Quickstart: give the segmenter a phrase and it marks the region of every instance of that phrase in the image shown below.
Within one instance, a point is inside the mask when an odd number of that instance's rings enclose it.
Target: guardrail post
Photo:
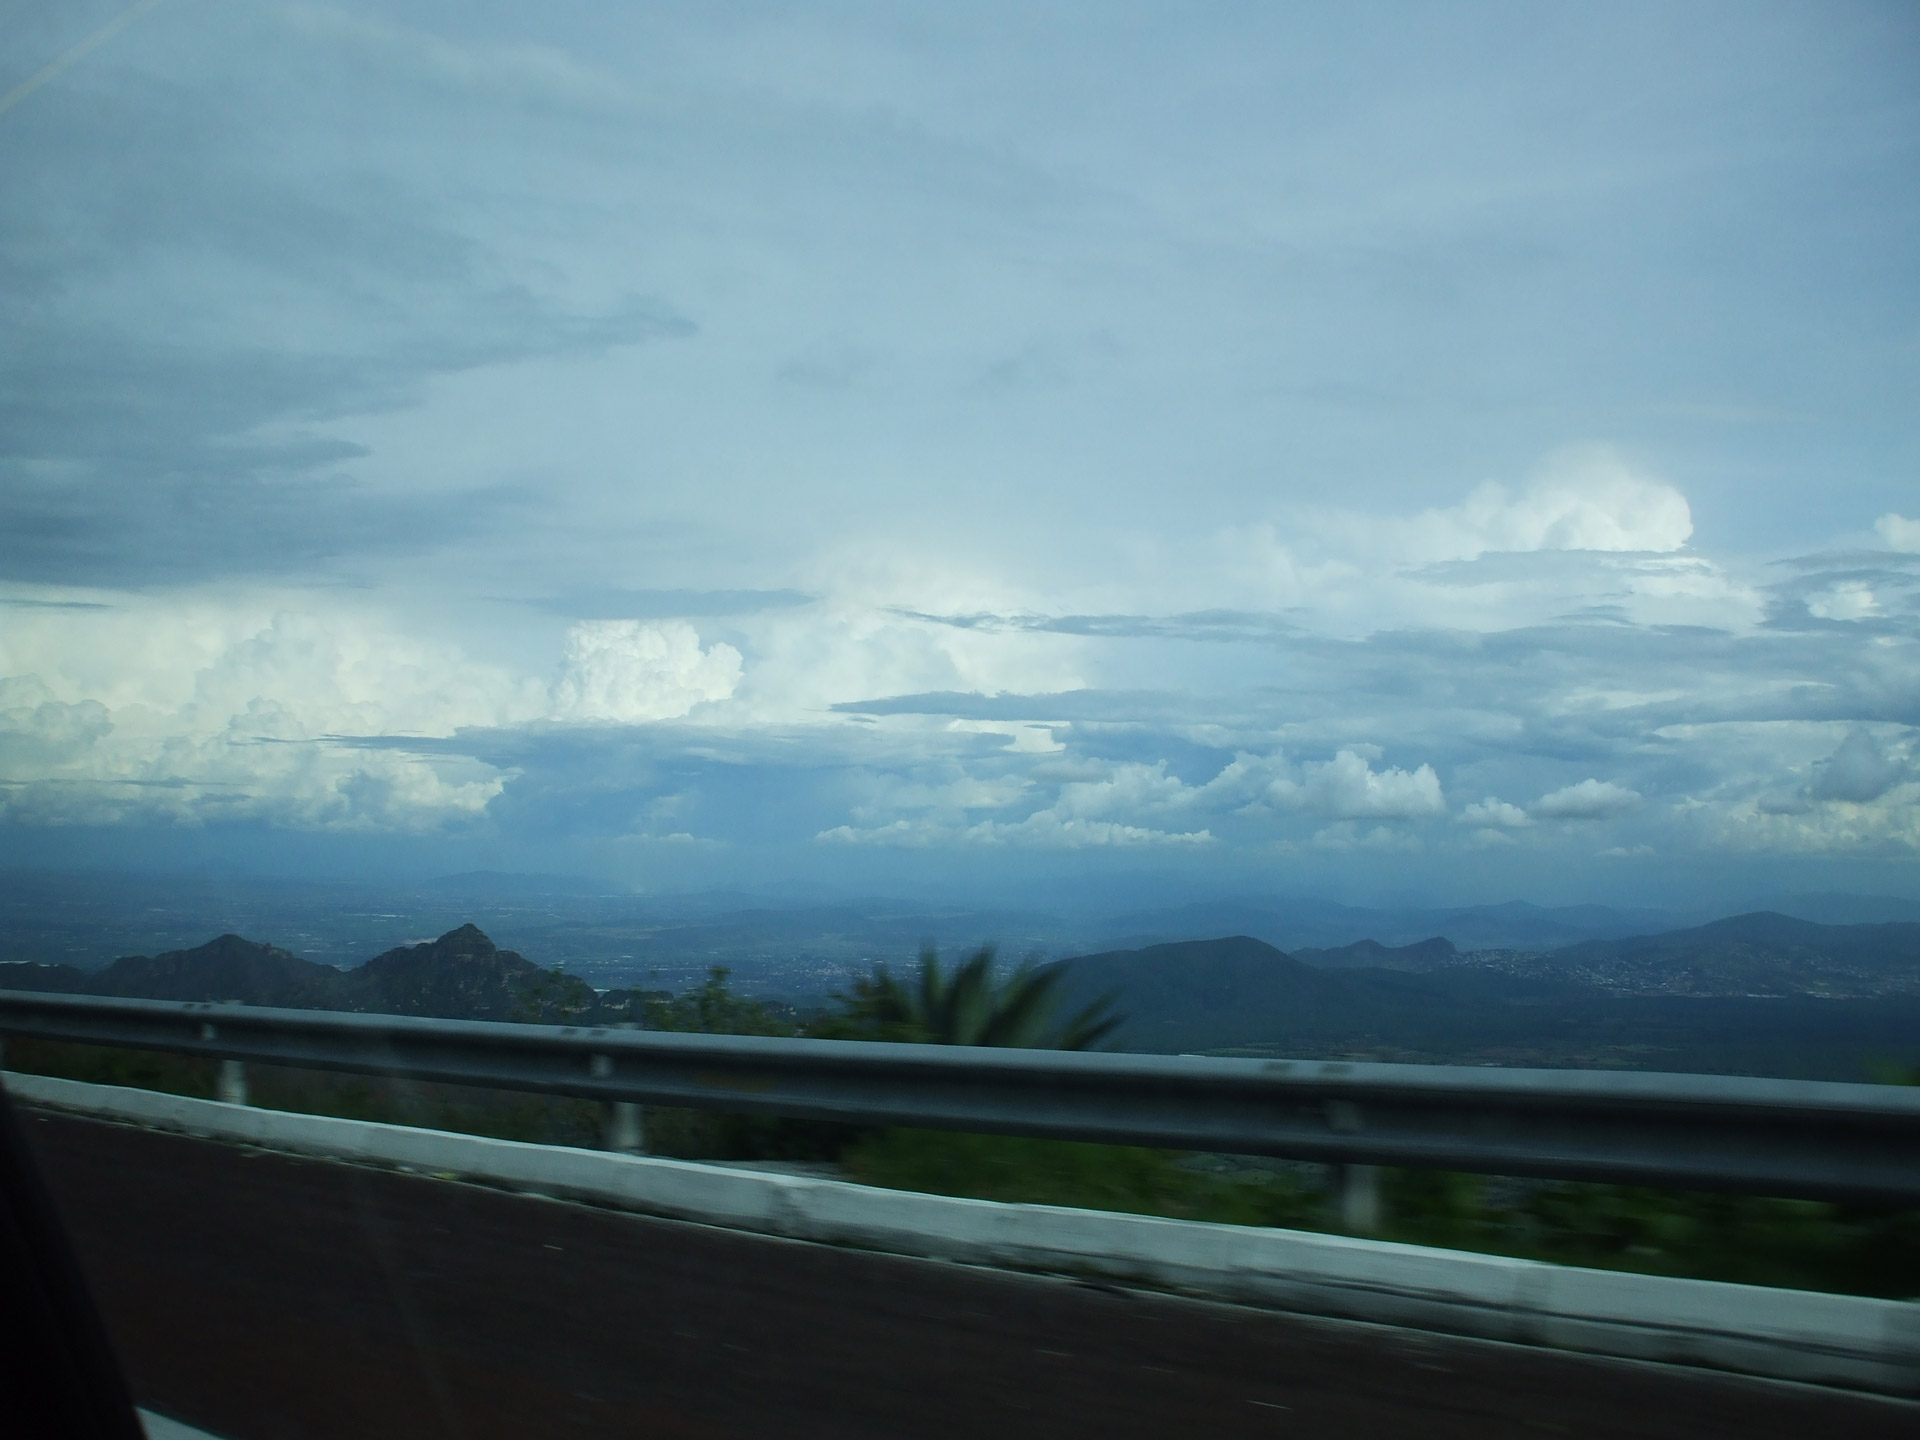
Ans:
[[[639,1154],[645,1152],[645,1134],[643,1109],[638,1103],[618,1101],[606,1102],[603,1126],[603,1148],[622,1153]]]
[[[1384,1217],[1384,1209],[1380,1186],[1380,1166],[1348,1163],[1336,1166],[1339,1218],[1343,1229],[1356,1234],[1371,1234],[1380,1230]]]
[[[217,1098],[224,1103],[244,1105],[249,1104],[246,1070],[243,1062],[235,1059],[225,1059],[220,1062],[216,1090]]]
[[[605,1150],[638,1155],[646,1151],[643,1107],[636,1102],[608,1101],[603,1103],[602,1143]],[[614,1061],[612,1055],[597,1053],[590,1057],[589,1073],[595,1079],[610,1079],[614,1073]],[[637,1028],[629,1022],[613,1027],[624,1030]]]

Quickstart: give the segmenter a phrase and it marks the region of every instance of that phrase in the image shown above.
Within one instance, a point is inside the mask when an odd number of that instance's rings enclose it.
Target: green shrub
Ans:
[[[1273,1174],[1229,1180],[1185,1168],[1174,1151],[1033,1138],[889,1128],[862,1138],[848,1147],[843,1159],[849,1178],[880,1186],[983,1199],[1058,1205],[1254,1225],[1296,1225],[1313,1222],[1322,1208],[1320,1197],[1288,1176]]]

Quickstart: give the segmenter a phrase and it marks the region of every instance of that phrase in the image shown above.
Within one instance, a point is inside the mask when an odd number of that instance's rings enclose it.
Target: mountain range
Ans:
[[[1920,923],[1831,926],[1758,912],[1687,929],[1579,943],[1550,952],[1462,950],[1443,936],[1391,947],[1371,940],[1289,954],[1257,937],[1241,935],[1108,950],[1062,960],[1064,1003],[1075,1007],[1111,993],[1125,1021],[1112,1042],[1117,1048],[1505,1064],[1606,1065],[1865,1078],[1873,1062],[1911,1063],[1920,1049]],[[497,946],[471,922],[428,942],[395,947],[350,970],[306,960],[284,949],[227,934],[196,948],[122,958],[94,972],[63,964],[0,964],[0,988],[545,1023],[613,1023],[633,1016],[634,990],[595,991],[586,981]]]
[[[1583,941],[1548,951],[1459,949],[1448,939],[1438,936],[1403,946],[1384,946],[1370,939],[1331,949],[1293,950],[1294,959],[1325,969],[1376,969],[1423,973],[1468,969],[1487,970],[1536,981],[1569,982],[1614,995],[1787,996],[1854,998],[1920,993],[1920,924],[1906,922],[1836,925],[1819,924],[1772,912],[1752,912],[1699,926],[1647,935]]]
[[[0,988],[187,1001],[234,1001],[254,1005],[541,1023],[592,1023],[605,1007],[604,999],[581,979],[537,966],[512,950],[502,950],[474,925],[468,923],[429,942],[393,948],[350,970],[304,960],[281,948],[226,934],[193,949],[119,959],[91,974],[68,965],[20,963],[0,965]]]
[[[1092,954],[1065,961],[1064,1005],[1078,1006],[1110,993],[1126,1019],[1113,1038],[1114,1048],[1147,1051],[1207,1051],[1452,1063],[1609,1066],[1867,1079],[1880,1064],[1909,1065],[1920,1056],[1920,924],[1826,927],[1758,913],[1666,935],[1585,944],[1549,954],[1462,952],[1441,937],[1397,948],[1366,941],[1336,949],[1287,953],[1251,936],[1181,942]]]
[[[1826,925],[1771,912],[1754,912],[1662,934],[1575,943],[1512,969],[1584,982],[1615,993],[1640,994],[1853,997],[1920,993],[1920,924],[1909,922]]]

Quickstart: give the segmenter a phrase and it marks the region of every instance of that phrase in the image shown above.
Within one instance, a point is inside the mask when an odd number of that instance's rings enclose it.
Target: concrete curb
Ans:
[[[1920,1303],[1601,1271],[1354,1238],[883,1190],[851,1183],[269,1110],[130,1089],[7,1072],[6,1090],[24,1102],[287,1152],[404,1168],[746,1231],[1003,1268],[1087,1276],[1232,1302],[1613,1356],[1685,1364],[1898,1394],[1920,1394]]]

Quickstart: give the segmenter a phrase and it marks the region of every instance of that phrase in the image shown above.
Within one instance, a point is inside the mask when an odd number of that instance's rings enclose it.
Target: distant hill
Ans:
[[[1296,899],[1211,901],[1125,915],[1106,927],[1113,948],[1142,946],[1203,934],[1252,936],[1293,954],[1303,949],[1341,948],[1368,939],[1389,947],[1400,947],[1442,934],[1462,950],[1493,949],[1543,951],[1582,941],[1672,930],[1684,918],[1663,912],[1589,905],[1542,907],[1523,902],[1444,908],[1362,908],[1322,900]]]
[[[1753,905],[1751,910],[1769,910],[1805,920],[1832,925],[1898,922],[1920,922],[1920,899],[1901,897],[1830,893],[1791,896]]]
[[[468,923],[431,942],[392,949],[351,971],[307,961],[277,947],[229,934],[192,949],[121,958],[93,975],[65,965],[0,965],[0,987],[182,1001],[216,1002],[473,1019],[555,1022],[590,1021],[596,1014],[601,1000],[583,980],[537,966],[514,952],[500,949],[475,926]]]
[[[1293,958],[1305,964],[1324,969],[1350,969],[1365,968],[1423,972],[1446,968],[1460,963],[1460,953],[1451,941],[1443,937],[1437,936],[1408,945],[1388,948],[1372,940],[1364,940],[1336,949],[1299,949],[1292,952]]]
[[[1460,949],[1441,936],[1395,948],[1368,939],[1335,949],[1303,949],[1292,952],[1297,960],[1325,969],[1383,969],[1422,973],[1478,968],[1532,980],[1569,982],[1611,995],[1682,995],[1698,997],[1799,996],[1832,999],[1920,993],[1920,924],[1907,922],[1831,925],[1771,912],[1753,912],[1694,927],[1638,936],[1587,940],[1548,951]]]
[[[1826,925],[1765,911],[1732,917],[1694,928],[1624,939],[1590,941],[1566,947],[1536,961],[1532,972],[1572,979],[1620,994],[1868,996],[1920,993],[1920,922]]]
[[[360,1003],[352,1007],[386,1013],[473,1019],[564,1022],[586,1017],[597,1001],[592,987],[557,970],[543,970],[515,952],[500,949],[470,922],[432,942],[389,950],[346,975]]]
[[[334,967],[303,960],[282,949],[228,933],[194,949],[168,952],[155,957],[129,956],[117,960],[86,980],[85,992],[105,995],[186,1001],[237,1001],[248,1004],[310,1008],[354,1009],[353,988],[346,975]]]
[[[1115,1035],[1115,1048],[1157,1051],[1308,1043],[1317,1046],[1433,1048],[1463,1039],[1522,1033],[1533,1024],[1541,1002],[1577,999],[1581,988],[1570,982],[1513,977],[1466,970],[1440,974],[1414,974],[1396,970],[1318,968],[1249,936],[1180,942],[1062,960],[1068,1007],[1116,989],[1126,1022]]]
[[[93,978],[86,972],[63,963],[16,962],[0,962],[0,989],[54,993],[82,993]]]
[[[1247,934],[1111,949],[1062,961],[1064,1003],[1077,1007],[1113,990],[1125,1019],[1112,1047],[1153,1052],[1204,1051],[1437,1062],[1637,1067],[1865,1079],[1874,1061],[1910,1065],[1920,1058],[1920,923],[1825,926],[1765,911],[1656,935],[1588,941],[1553,952],[1464,951],[1440,935],[1393,947],[1370,939],[1292,955]],[[394,947],[352,970],[317,963],[229,933],[198,947],[120,959],[94,974],[61,964],[0,965],[0,987],[476,1019],[598,1024],[628,1019],[642,994],[617,990],[598,995],[585,981],[496,946],[477,926],[466,923],[429,942]]]
[[[1064,1003],[1077,1006],[1112,990],[1126,1019],[1111,1048],[1160,1052],[1213,1051],[1259,1055],[1461,1063],[1687,1070],[1864,1080],[1877,1062],[1910,1065],[1920,1057],[1920,995],[1892,994],[1871,999],[1614,993],[1568,973],[1514,973],[1467,963],[1422,973],[1376,968],[1317,968],[1248,936],[1092,954],[1062,961]]]

